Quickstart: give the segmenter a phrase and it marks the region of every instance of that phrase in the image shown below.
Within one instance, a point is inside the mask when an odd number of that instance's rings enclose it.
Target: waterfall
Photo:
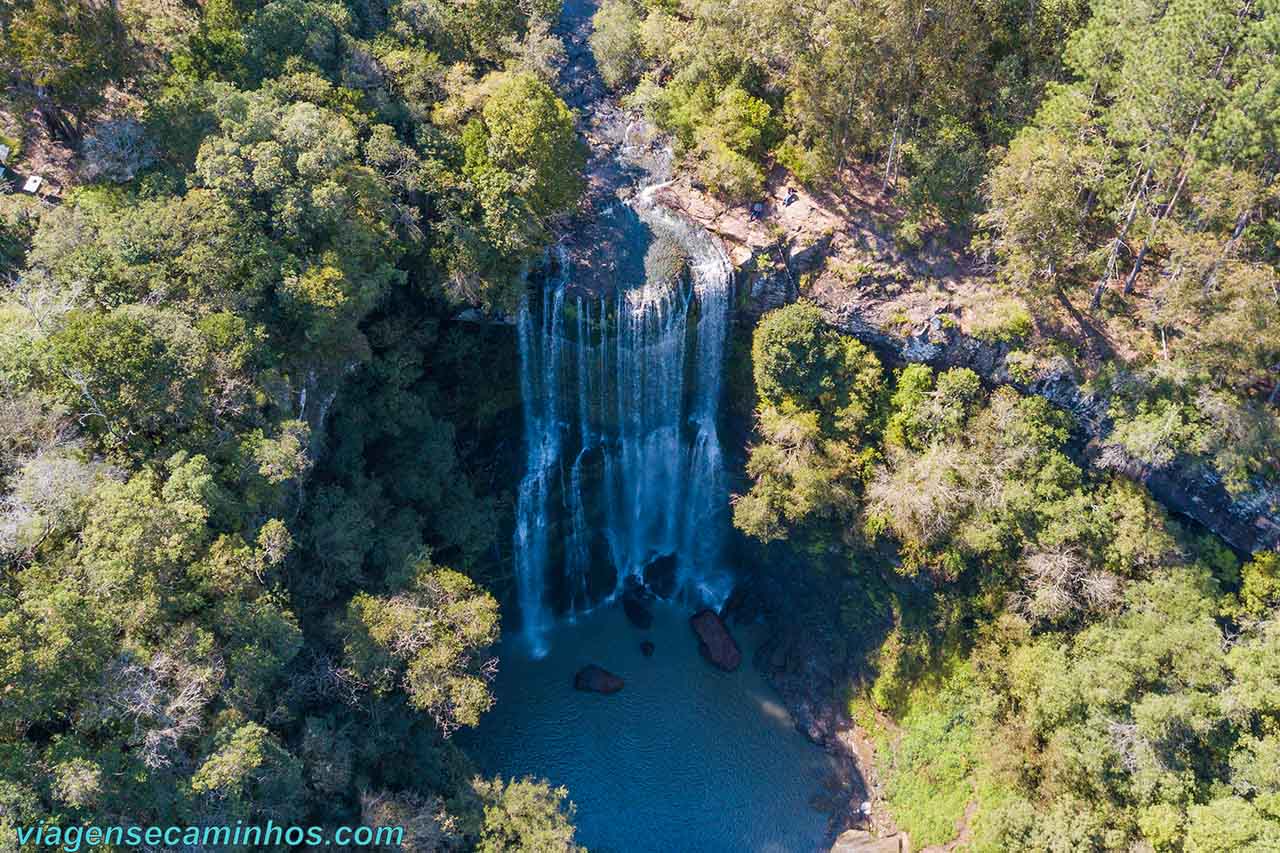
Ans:
[[[521,306],[517,322],[526,451],[526,472],[519,487],[514,536],[517,592],[526,634],[535,652],[544,651],[539,644],[549,616],[544,601],[544,579],[550,542],[546,519],[554,477],[558,472],[563,426],[560,408],[560,359],[562,335],[558,334],[563,310],[564,290],[562,281],[560,286],[544,290],[540,333],[535,337],[532,314],[526,301]]]
[[[525,638],[534,654],[545,653],[545,634],[557,611],[572,615],[620,594],[628,577],[639,577],[656,557],[675,558],[675,595],[717,606],[727,596],[731,580],[720,559],[728,499],[716,422],[732,289],[731,266],[721,246],[709,234],[654,203],[648,190],[632,204],[647,228],[677,242],[690,259],[688,280],[619,282],[611,295],[572,294],[571,267],[563,252],[556,256],[555,273],[537,298],[523,302],[517,321],[524,418],[525,471],[518,492],[514,538],[517,593]]]

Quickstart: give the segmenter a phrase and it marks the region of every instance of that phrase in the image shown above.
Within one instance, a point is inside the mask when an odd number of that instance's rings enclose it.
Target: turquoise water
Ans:
[[[540,660],[531,659],[515,636],[500,649],[501,667],[494,686],[498,704],[463,742],[486,774],[544,777],[567,788],[577,808],[578,841],[592,850],[625,853],[692,851],[750,853],[805,853],[821,848],[827,817],[809,805],[832,770],[829,757],[798,733],[776,695],[751,665],[752,652],[762,637],[737,626],[733,631],[744,653],[743,665],[734,673],[721,673],[700,657],[685,608],[660,603],[651,629],[644,632],[629,625],[619,606],[606,607],[553,628],[546,637],[551,651]],[[620,693],[606,696],[572,690],[574,672],[592,662],[620,675],[627,684]],[[657,646],[652,658],[644,658],[638,646],[646,638]]]

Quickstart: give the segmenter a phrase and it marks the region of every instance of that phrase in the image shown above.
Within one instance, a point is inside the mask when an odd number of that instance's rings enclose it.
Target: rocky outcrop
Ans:
[[[841,734],[853,725],[837,699],[839,690],[847,681],[847,675],[819,638],[795,628],[772,636],[756,651],[755,664],[784,699],[798,730],[813,742],[835,750],[842,750]]]
[[[1039,370],[1030,376],[1020,376],[1010,371],[1007,358],[1012,349],[1009,345],[978,340],[943,322],[928,322],[905,336],[894,335],[867,323],[853,303],[842,306],[824,306],[832,325],[872,346],[889,364],[924,363],[937,368],[968,367],[992,385],[1008,385],[1025,394],[1036,394],[1074,415],[1079,435],[1079,460],[1098,469],[1117,471],[1145,485],[1154,498],[1171,510],[1198,522],[1237,550],[1248,553],[1280,547],[1280,485],[1259,481],[1243,494],[1230,494],[1218,472],[1199,460],[1184,457],[1160,468],[1131,459],[1121,448],[1104,443],[1111,427],[1107,398],[1085,392],[1079,379],[1065,361]]]
[[[1011,367],[1008,357],[1016,349],[1009,344],[985,341],[963,333],[943,306],[938,306],[930,319],[904,331],[892,330],[873,318],[873,306],[855,289],[826,289],[808,295],[822,307],[830,324],[868,345],[891,367],[920,362],[936,368],[967,367],[977,373],[989,386],[1008,385],[1023,393],[1041,396],[1074,415],[1077,425],[1077,460],[1098,469],[1116,471],[1144,484],[1155,498],[1169,509],[1202,525],[1240,552],[1251,553],[1280,547],[1280,484],[1258,480],[1244,493],[1229,493],[1221,476],[1201,460],[1183,456],[1160,468],[1132,459],[1120,447],[1104,443],[1112,428],[1107,397],[1086,391],[1080,378],[1065,359],[1027,374]],[[751,297],[744,311],[749,320],[799,297],[791,271],[775,271],[769,274],[749,276]],[[756,257],[772,258],[770,246],[758,247],[743,265],[744,270],[757,266]],[[714,223],[704,223],[714,231]]]
[[[690,618],[690,624],[699,640],[699,652],[712,664],[725,671],[735,671],[741,663],[741,652],[725,624],[715,612],[709,609],[703,609]]]
[[[883,838],[877,837],[866,831],[862,830],[851,829],[841,834],[836,840],[829,853],[902,853],[904,847],[901,837],[897,835]]]
[[[562,224],[556,237],[575,265],[573,288],[594,293],[611,292],[619,279],[643,274],[643,270],[619,269],[618,264],[629,255],[620,249],[634,240],[633,230],[641,226],[634,210],[617,202],[630,196],[636,186],[665,180],[671,172],[670,146],[637,111],[624,110],[602,80],[590,45],[591,19],[597,5],[590,0],[565,0],[556,30],[565,48],[567,61],[563,64],[557,86],[558,93],[576,113],[578,131],[588,143],[588,160],[584,176],[586,188],[573,216]]]
[[[758,575],[759,593],[771,603],[773,633],[755,652],[754,665],[777,692],[788,710],[797,730],[832,756],[832,776],[825,785],[831,837],[847,829],[866,828],[866,816],[859,811],[862,803],[872,799],[872,758],[859,739],[859,731],[849,716],[845,693],[852,677],[849,668],[849,655],[857,656],[857,650],[833,642],[838,623],[833,614],[820,614],[824,600],[796,596],[776,586],[776,582]],[[874,644],[883,626],[868,623],[862,633],[869,644]],[[842,593],[826,590],[826,600],[838,600]]]
[[[620,691],[624,685],[624,681],[618,676],[596,665],[588,665],[579,670],[576,674],[574,680],[574,688],[581,691],[611,694]]]

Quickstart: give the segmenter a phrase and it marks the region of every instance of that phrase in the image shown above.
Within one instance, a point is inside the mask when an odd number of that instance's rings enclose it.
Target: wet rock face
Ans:
[[[653,600],[652,594],[637,581],[633,578],[628,578],[626,588],[622,596],[622,603],[624,611],[629,621],[636,627],[645,630],[651,627],[653,620],[651,605]]]
[[[844,654],[835,652],[829,637],[817,630],[811,621],[781,625],[755,652],[753,662],[782,698],[798,731],[835,758],[833,775],[829,782],[832,810],[829,827],[833,833],[866,825],[864,817],[858,807],[871,796],[868,777],[872,762],[859,751],[860,736],[848,714],[843,692],[851,677]],[[894,846],[886,848],[849,846],[841,847],[837,843],[834,852],[897,850]],[[860,836],[841,837],[848,844],[884,841]],[[869,635],[878,635],[876,628],[869,624],[867,628]]]
[[[588,665],[577,672],[574,679],[574,688],[581,691],[608,694],[616,693],[624,687],[624,681],[620,677],[596,665]]]
[[[725,671],[735,671],[741,663],[741,653],[736,643],[730,634],[727,627],[718,615],[710,609],[703,609],[690,618],[690,625],[699,639],[699,652],[712,664]]]
[[[644,585],[658,596],[664,598],[669,598],[675,593],[677,558],[672,554],[658,557],[650,561],[643,570],[642,574]]]
[[[748,624],[756,621],[763,611],[767,609],[759,591],[751,583],[739,583],[734,588],[719,611],[720,617],[727,622],[731,622],[735,624]]]

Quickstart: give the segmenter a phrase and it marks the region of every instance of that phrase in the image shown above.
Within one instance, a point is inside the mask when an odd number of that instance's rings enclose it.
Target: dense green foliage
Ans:
[[[1277,199],[1280,7],[1270,0],[1218,0],[810,4],[605,0],[591,45],[607,83],[676,138],[680,155],[708,190],[732,202],[756,200],[777,166],[825,200],[847,171],[865,194],[871,177],[897,207],[895,243],[909,257],[929,232],[965,245],[994,276],[967,305],[968,330],[1006,358],[1009,377],[1027,384],[1044,368],[1078,377],[1108,408],[1090,473],[1071,446],[1076,425],[1041,399],[985,387],[971,371],[908,366],[888,380],[863,348],[824,327],[817,306],[792,305],[762,319],[752,349],[758,406],[746,488],[734,501],[735,526],[806,569],[809,584],[858,590],[834,609],[866,656],[864,702],[896,717],[903,729],[882,739],[891,755],[889,803],[928,843],[948,841],[968,799],[979,801],[973,843],[979,849],[1270,849],[1277,845],[1278,788],[1258,775],[1276,738],[1274,705],[1241,703],[1242,684],[1270,678],[1236,666],[1269,643],[1274,610],[1247,602],[1270,584],[1274,555],[1240,561],[1167,519],[1140,487],[1102,472],[1181,467],[1273,511],[1280,443],[1280,307]],[[828,295],[829,306],[878,299],[879,292]],[[867,638],[871,610],[889,627],[881,639]],[[951,715],[933,694],[941,683],[958,710]],[[1016,674],[998,675],[1006,661],[1025,661]],[[946,277],[930,295],[953,298]],[[1184,646],[1191,665],[1172,660]]]
[[[509,337],[447,320],[457,297],[500,309],[514,306],[521,270],[546,247],[555,219],[576,207],[583,154],[569,110],[546,83],[558,57],[546,29],[558,8],[498,1],[455,7],[443,18],[412,0],[383,4],[221,0],[178,7],[34,0],[0,10],[0,60],[16,97],[82,158],[84,182],[54,206],[1,197],[0,239],[6,284],[0,326],[0,837],[25,824],[381,823],[405,825],[408,849],[575,850],[566,794],[534,780],[506,783],[479,778],[448,736],[490,707],[499,609],[485,586],[503,582],[493,563],[499,495],[473,476],[497,416],[514,404]]]
[[[1242,566],[1231,552],[1171,521],[1140,486],[1083,471],[1069,454],[1070,419],[1043,400],[1002,388],[988,392],[970,370],[909,365],[886,379],[875,356],[822,324],[815,307],[800,302],[769,314],[756,329],[753,349],[760,437],[748,464],[753,486],[735,505],[735,524],[760,540],[789,538],[798,546],[820,545],[858,579],[858,602],[838,605],[853,631],[874,631],[877,601],[885,637],[868,648],[854,713],[879,735],[888,806],[918,844],[948,841],[970,802],[974,850],[1084,850],[1268,850],[1280,842],[1280,779],[1272,771],[1280,741],[1275,609],[1280,603],[1280,556],[1264,552]]]
[[[21,99],[34,101],[50,131],[70,141],[78,140],[83,132],[86,113],[102,101],[106,86],[121,79],[128,70],[128,39],[123,23],[110,5],[93,3],[61,3],[56,0],[19,0],[0,9],[0,61],[12,88],[5,87]]]
[[[13,0],[0,5],[1,131],[22,171],[45,167],[65,177],[57,204],[7,192],[0,203],[0,840],[18,825],[279,823],[404,825],[406,850],[576,851],[570,793],[535,779],[483,779],[450,737],[489,709],[501,599],[512,579],[501,522],[510,505],[515,348],[509,327],[463,322],[459,306],[510,316],[525,280],[580,202],[587,155],[572,112],[554,88],[564,57],[554,0]],[[727,366],[756,423],[732,517],[759,565],[790,571],[785,594],[810,595],[834,655],[854,673],[850,709],[876,739],[888,809],[919,845],[950,841],[963,820],[971,850],[1204,852],[1280,850],[1280,554],[1241,555],[1171,517],[1122,472],[1180,464],[1262,507],[1280,469],[1280,0],[842,0],[804,5],[778,0],[601,0],[589,42],[605,84],[669,135],[683,164],[709,191],[736,203],[760,198],[771,175],[833,195],[849,176],[880,187],[900,253],[921,248],[929,232],[967,250],[954,269],[977,280],[968,328],[1026,389],[1045,360],[1076,374],[1110,407],[1086,467],[1079,425],[1043,398],[988,384],[969,368],[889,367],[805,300],[767,314]],[[652,278],[674,279],[688,260],[656,242],[645,261]]]
[[[768,156],[778,160],[803,182],[819,185],[849,162],[878,156],[886,181],[901,171],[907,173],[906,195],[916,216],[965,221],[977,207],[977,189],[988,165],[987,147],[1006,143],[1031,114],[1046,82],[1062,77],[1061,42],[1088,11],[1082,0],[923,3],[913,0],[873,3],[849,0],[807,6],[764,0],[731,4],[621,0],[604,0],[596,17],[593,46],[607,82],[630,90],[628,98],[675,134],[709,186],[743,199],[759,192]]]
[[[766,541],[781,537],[787,524],[847,507],[852,497],[847,484],[870,459],[870,449],[859,450],[860,436],[874,414],[882,373],[877,359],[861,344],[828,328],[815,305],[799,303],[765,317],[758,328],[752,351],[756,389],[760,400],[758,430],[763,441],[752,449],[746,471],[755,480],[751,491],[735,500],[734,523],[745,532]]]
[[[927,229],[973,235],[971,247],[994,261],[1000,284],[1031,304],[1045,338],[1068,337],[1059,326],[1079,321],[1071,300],[1102,316],[1083,323],[1091,355],[1083,370],[1112,401],[1111,459],[1160,466],[1180,457],[1207,461],[1234,493],[1278,472],[1274,445],[1280,441],[1280,310],[1276,269],[1280,214],[1275,190],[1280,144],[1280,7],[1272,0],[1093,0],[872,3],[852,0],[805,6],[761,0],[731,4],[645,0],[605,0],[596,16],[592,45],[605,79],[672,136],[707,188],[737,202],[761,198],[766,175],[779,164],[821,196],[851,163],[898,193],[897,243],[904,251],[918,248]],[[979,321],[1005,304],[993,295],[975,307]],[[1046,360],[1066,348],[1049,345]]]

